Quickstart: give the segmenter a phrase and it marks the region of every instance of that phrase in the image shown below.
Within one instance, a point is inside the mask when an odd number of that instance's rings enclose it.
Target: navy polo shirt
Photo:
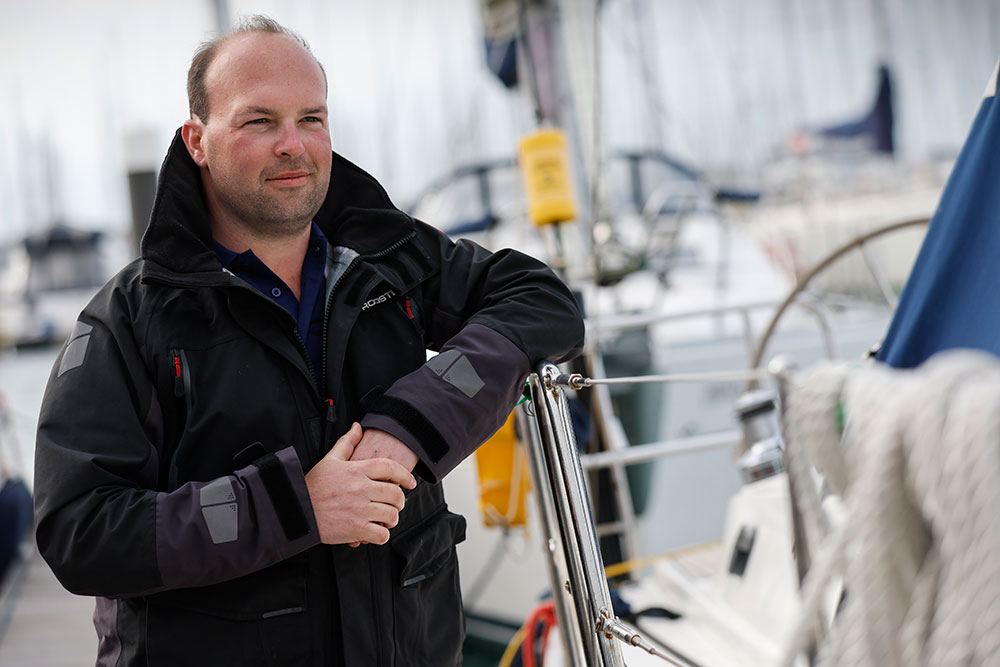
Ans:
[[[314,377],[319,388],[323,391],[323,383],[319,373],[322,361],[322,345],[325,304],[327,240],[314,221],[311,226],[309,243],[302,267],[300,298],[296,299],[294,292],[249,249],[237,254],[215,241],[215,250],[224,268],[247,282],[268,298],[279,304],[295,319],[297,330],[301,336],[312,365]]]

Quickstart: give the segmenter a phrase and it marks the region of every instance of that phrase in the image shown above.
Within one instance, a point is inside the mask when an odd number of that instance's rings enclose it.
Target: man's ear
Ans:
[[[192,159],[199,167],[203,167],[207,166],[207,159],[205,154],[203,142],[204,138],[204,126],[200,119],[195,117],[184,122],[181,131],[182,138],[189,153]]]

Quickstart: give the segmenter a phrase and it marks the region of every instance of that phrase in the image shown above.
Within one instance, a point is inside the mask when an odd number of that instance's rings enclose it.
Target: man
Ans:
[[[36,460],[37,543],[59,580],[72,592],[97,596],[98,665],[446,665],[459,663],[464,630],[454,546],[464,538],[465,520],[447,510],[439,481],[505,421],[534,362],[574,355],[582,342],[582,320],[569,292],[543,265],[511,250],[490,254],[472,243],[456,242],[397,210],[375,179],[331,151],[324,72],[303,41],[269,19],[256,16],[231,34],[201,47],[189,72],[190,115],[167,153],[140,258],[117,275],[85,309],[52,372],[40,416]],[[441,353],[426,362],[426,347]]]

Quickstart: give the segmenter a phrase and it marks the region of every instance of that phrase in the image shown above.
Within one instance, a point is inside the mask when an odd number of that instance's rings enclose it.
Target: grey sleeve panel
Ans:
[[[435,357],[427,362],[427,366],[441,378],[459,389],[469,398],[473,398],[485,384],[477,373],[468,358],[456,349],[451,349]]]
[[[237,540],[239,536],[238,525],[238,505],[231,480],[227,477],[212,481],[200,489],[201,512],[213,543],[218,544]]]
[[[227,477],[223,477],[208,483],[200,489],[200,500],[202,507],[217,505],[225,503],[232,503],[236,501],[235,493],[231,480]]]
[[[275,454],[291,481],[296,497],[305,510],[311,529],[306,536],[291,541],[286,538],[277,514],[256,466],[251,465],[232,474],[206,483],[188,483],[169,493],[158,493],[156,501],[156,551],[164,589],[207,585],[254,572],[319,543],[319,536],[307,491],[303,472],[293,448],[289,447]]]
[[[361,422],[363,427],[379,428],[393,434],[413,449],[435,482],[441,479],[495,432],[505,421],[521,393],[531,365],[524,353],[503,335],[481,324],[471,324],[448,341],[441,354],[396,382],[387,390],[386,395],[394,404],[407,406],[407,410],[381,410],[377,404]]]

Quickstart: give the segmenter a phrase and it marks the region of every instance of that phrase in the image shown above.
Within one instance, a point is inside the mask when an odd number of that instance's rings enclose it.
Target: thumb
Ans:
[[[354,422],[349,431],[339,438],[327,456],[344,461],[350,460],[355,448],[360,441],[363,433],[360,424]]]

